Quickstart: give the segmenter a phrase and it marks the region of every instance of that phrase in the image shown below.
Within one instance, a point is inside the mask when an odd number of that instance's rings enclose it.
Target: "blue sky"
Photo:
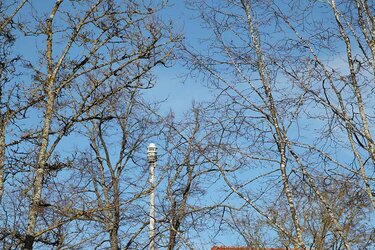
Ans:
[[[187,69],[178,61],[168,68],[158,66],[153,72],[157,78],[155,87],[144,92],[144,97],[152,102],[167,99],[161,105],[160,114],[165,114],[171,110],[175,113],[177,120],[183,113],[188,111],[193,101],[201,102],[210,100],[211,96],[209,90],[203,86],[202,82],[199,82],[200,78],[195,78],[185,77]],[[199,40],[204,37],[210,35],[200,27],[199,21],[195,18],[196,14],[187,8],[183,2],[178,0],[171,0],[169,8],[162,12],[164,20],[173,19],[173,25],[176,32],[185,34],[188,43],[199,47]],[[25,57],[32,60],[38,51],[34,48],[38,48],[37,43],[34,38],[20,40],[16,45],[16,49],[22,52]],[[65,138],[62,142],[59,149],[68,154],[76,145],[82,146],[83,142],[73,136]],[[226,235],[222,235],[216,239],[226,245],[234,244],[236,238]],[[249,179],[252,174],[256,175],[255,171],[242,176]],[[41,1],[36,6],[41,7],[46,3]],[[211,246],[207,246],[207,250]]]
[[[155,69],[154,73],[157,79],[155,87],[149,90],[145,91],[145,97],[150,99],[151,101],[155,101],[167,98],[166,102],[161,105],[161,112],[166,113],[171,110],[175,113],[177,117],[189,110],[193,101],[199,102],[208,100],[210,97],[210,91],[201,84],[198,79],[193,79],[190,77],[186,77],[188,70],[182,66],[181,61],[176,61],[171,68],[167,68],[160,66]],[[172,19],[175,32],[185,34],[185,42],[191,45],[198,45],[200,39],[204,38],[208,33],[200,27],[200,24],[196,17],[196,13],[188,9],[183,0],[170,0],[170,6],[162,14],[166,20]]]

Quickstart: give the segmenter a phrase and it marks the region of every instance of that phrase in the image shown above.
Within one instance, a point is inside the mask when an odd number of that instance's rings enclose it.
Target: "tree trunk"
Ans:
[[[293,199],[292,193],[289,187],[289,183],[286,169],[285,142],[285,138],[282,131],[278,117],[277,109],[274,101],[271,88],[270,88],[266,63],[264,61],[264,57],[259,39],[257,35],[256,27],[254,27],[253,20],[251,13],[251,6],[249,1],[243,1],[243,6],[246,16],[248,24],[248,28],[252,43],[253,43],[258,60],[258,71],[260,76],[264,91],[268,101],[267,105],[270,112],[270,118],[269,122],[271,123],[275,130],[277,137],[276,143],[280,154],[280,168],[284,190],[290,210],[293,222],[295,228],[297,241],[299,245],[302,249],[306,249],[303,239],[300,225],[299,224],[298,218]]]
[[[4,190],[4,174],[5,156],[5,123],[4,121],[0,121],[0,201],[1,201],[3,196]]]
[[[171,213],[170,211],[172,217],[171,222],[171,227],[169,230],[170,233],[169,236],[168,250],[172,250],[175,248],[177,232],[176,223],[176,217],[175,219],[176,213],[176,202],[173,200],[171,211]]]
[[[110,249],[113,250],[119,250],[120,248],[119,249],[118,234],[118,227],[113,227],[110,232]]]
[[[46,82],[46,86],[47,102],[45,107],[44,122],[42,132],[40,137],[41,141],[38,157],[36,175],[34,181],[34,188],[31,206],[29,211],[27,228],[25,241],[23,249],[31,250],[35,239],[34,232],[36,227],[38,211],[41,201],[43,183],[45,172],[45,167],[47,159],[47,153],[50,129],[51,125],[55,100],[57,93],[54,88],[57,72],[54,68],[53,55],[52,57],[53,47],[53,29],[52,22],[59,7],[63,0],[57,0],[49,17],[46,21],[47,49],[46,55],[48,76]]]
[[[34,189],[31,207],[29,211],[28,219],[28,223],[25,240],[24,249],[31,250],[34,242],[34,231],[36,227],[38,209],[41,202],[42,189],[45,172],[46,159],[48,143],[50,129],[53,111],[53,108],[55,97],[51,89],[50,91],[46,109],[44,124],[41,137],[41,145],[39,151],[37,167],[35,179],[34,184]]]
[[[119,245],[118,234],[120,219],[120,201],[119,194],[118,179],[114,179],[116,180],[113,180],[114,186],[114,197],[113,204],[114,208],[113,221],[112,227],[110,231],[110,249],[113,250],[118,250],[120,249]]]
[[[175,247],[176,241],[177,231],[173,228],[171,229],[170,230],[170,234],[169,239],[168,250],[173,250]]]

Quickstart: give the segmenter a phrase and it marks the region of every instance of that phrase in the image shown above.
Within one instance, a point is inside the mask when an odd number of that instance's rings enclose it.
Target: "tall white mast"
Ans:
[[[157,149],[155,144],[154,143],[150,143],[148,147],[147,153],[147,157],[149,165],[150,173],[149,179],[150,185],[150,215],[149,213],[150,219],[150,250],[155,250],[155,170],[157,158]]]

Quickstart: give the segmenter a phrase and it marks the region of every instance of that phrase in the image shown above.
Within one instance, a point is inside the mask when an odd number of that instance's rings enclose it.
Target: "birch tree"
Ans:
[[[17,79],[28,98],[20,100],[23,110],[36,100],[40,103],[23,114],[35,127],[24,127],[19,122],[14,125],[26,139],[22,147],[36,153],[34,162],[30,154],[26,162],[19,163],[27,174],[23,178],[33,184],[25,192],[30,206],[26,215],[27,224],[26,228],[10,234],[15,235],[22,241],[25,249],[32,249],[36,238],[42,239],[44,230],[38,219],[38,214],[45,203],[43,190],[57,149],[62,140],[71,134],[83,120],[96,119],[96,114],[91,113],[92,117],[84,116],[111,96],[140,82],[145,84],[139,88],[151,88],[155,83],[152,77],[146,77],[155,66],[166,64],[171,57],[171,43],[177,39],[156,14],[166,6],[162,3],[111,1],[70,1],[58,0],[43,5],[27,3],[21,11],[23,24],[19,25],[17,35],[39,44],[35,47],[28,47],[33,56],[23,69],[24,76]],[[8,158],[20,159],[26,152],[15,151],[15,155]],[[2,22],[3,29],[12,23],[9,18]],[[67,162],[59,164],[60,168],[67,168]],[[11,87],[9,92],[13,99],[15,94]],[[6,106],[12,104],[12,100],[5,100]],[[122,84],[112,84],[117,78]],[[26,75],[32,75],[32,79],[25,79]],[[149,79],[146,81],[139,81],[140,78]],[[21,2],[18,9],[25,3]],[[15,15],[9,14],[10,19]]]
[[[305,184],[313,192],[306,194],[306,199],[313,197],[323,209],[334,230],[333,234],[340,242],[340,248],[349,249],[359,243],[352,240],[358,228],[348,228],[342,220],[337,204],[332,203],[322,183],[321,179],[337,180],[334,176],[341,176],[346,182],[350,182],[361,195],[365,194],[365,206],[358,205],[358,209],[364,211],[374,205],[373,190],[372,136],[373,128],[368,121],[373,119],[374,114],[372,92],[374,82],[371,34],[373,5],[365,1],[351,1],[329,2],[319,1],[301,2],[283,1],[279,2],[241,0],[237,1],[189,1],[198,11],[204,28],[208,30],[205,49],[185,46],[185,55],[187,64],[193,72],[198,72],[207,85],[216,90],[216,97],[211,109],[212,130],[218,130],[216,144],[219,155],[231,157],[210,160],[220,171],[227,186],[254,211],[271,225],[274,230],[288,239],[287,247],[306,249],[311,243],[304,220],[304,209],[298,203],[298,195]],[[272,205],[277,213],[277,200],[282,201],[288,211],[284,219],[271,212]],[[346,193],[345,199],[360,199],[352,193]],[[330,190],[338,197],[342,189]],[[367,227],[365,231],[370,234],[372,227]]]

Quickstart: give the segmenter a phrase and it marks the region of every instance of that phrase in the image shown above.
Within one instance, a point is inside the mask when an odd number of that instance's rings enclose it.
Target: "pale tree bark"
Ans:
[[[296,211],[292,193],[289,187],[288,179],[286,169],[287,158],[286,157],[286,139],[282,131],[282,127],[279,122],[278,114],[273,98],[272,91],[269,85],[270,78],[268,77],[267,68],[264,61],[264,56],[261,47],[259,39],[257,32],[253,24],[253,20],[254,18],[251,13],[252,11],[250,1],[246,0],[241,1],[246,14],[249,28],[249,33],[252,39],[258,60],[258,70],[260,75],[263,88],[268,100],[268,108],[272,119],[270,122],[274,128],[277,136],[276,141],[278,149],[280,153],[280,169],[283,183],[284,187],[284,191],[287,198],[291,214],[295,228],[298,245],[303,249],[306,249],[303,239],[300,225],[299,224],[299,219]]]
[[[34,233],[37,222],[38,207],[40,206],[41,200],[43,183],[47,158],[46,156],[47,152],[49,137],[51,123],[56,94],[54,90],[55,84],[55,80],[57,71],[54,72],[54,64],[52,56],[53,50],[53,34],[52,23],[56,13],[63,0],[57,1],[51,12],[49,17],[46,22],[47,48],[46,52],[47,66],[47,77],[45,85],[47,102],[45,107],[44,122],[40,140],[41,142],[39,150],[35,176],[33,195],[28,217],[27,229],[25,239],[24,249],[32,249],[34,241]]]
[[[152,68],[159,64],[165,64],[169,59],[172,53],[166,47],[176,39],[172,34],[167,40],[163,35],[164,28],[162,23],[150,18],[164,5],[158,5],[155,9],[147,8],[135,11],[131,7],[127,9],[110,1],[99,0],[81,2],[88,5],[86,12],[76,14],[80,17],[67,25],[72,25],[72,31],[64,41],[64,46],[58,46],[56,40],[60,39],[55,20],[64,14],[69,18],[74,18],[63,8],[70,3],[59,0],[54,3],[42,33],[47,37],[45,45],[46,73],[44,78],[40,71],[38,80],[42,83],[46,101],[43,107],[43,126],[39,137],[38,154],[28,219],[26,234],[24,242],[24,249],[32,249],[36,235],[40,236],[45,230],[37,231],[38,223],[38,215],[42,202],[43,184],[48,171],[47,163],[61,140],[67,135],[76,124],[98,118],[97,114],[83,118],[84,114],[88,113],[97,106],[104,104],[110,97],[130,88],[139,88],[143,89],[152,87],[153,82],[149,74]],[[77,44],[85,41],[85,52],[82,60],[73,59]],[[119,242],[115,242],[119,226],[115,223],[110,233],[113,250],[118,248]],[[119,207],[107,199],[103,207],[115,207],[115,221],[119,221]],[[60,130],[56,131],[52,126],[55,120],[63,122]],[[123,19],[128,15],[137,17],[130,23]],[[112,176],[114,184],[118,181],[113,166]],[[113,83],[114,77],[124,80],[121,84]],[[65,107],[72,108],[67,115],[61,112]],[[118,201],[119,191],[117,186],[115,190],[115,201]],[[128,31],[135,33],[134,37],[125,37]],[[106,48],[112,51],[103,57],[103,52]],[[111,28],[104,23],[111,19]],[[106,46],[111,43],[120,45],[116,46]],[[134,3],[134,7],[143,7]],[[109,213],[105,208],[103,213]],[[134,49],[128,50],[133,45]],[[83,80],[84,86],[80,86]],[[72,66],[71,60],[75,61]],[[109,197],[108,193],[104,196]]]
[[[14,17],[15,17],[17,13],[18,13],[28,0],[23,0],[19,2],[17,6],[8,17],[4,18],[6,19],[1,21],[0,30],[0,34],[4,29],[4,28],[12,22]]]
[[[358,23],[359,25],[366,42],[369,47],[371,51],[372,59],[371,63],[374,77],[375,77],[375,22],[374,13],[372,12],[371,5],[367,0],[357,0],[355,1],[357,9],[356,7],[358,18]],[[352,33],[355,34],[355,31],[353,31],[352,26],[347,20],[346,24],[350,26]],[[362,46],[359,38],[357,39],[356,39],[361,49],[362,50],[363,50],[363,46]],[[335,13],[335,17],[338,14],[336,9]],[[356,38],[358,37],[357,35]]]
[[[334,0],[332,0],[331,3],[332,9],[334,13],[337,24],[341,37],[345,44],[346,48],[346,52],[350,75],[351,80],[350,82],[353,88],[354,93],[356,98],[356,102],[361,119],[364,136],[366,140],[370,157],[374,165],[375,163],[375,143],[369,128],[367,114],[365,109],[361,91],[359,85],[357,81],[356,71],[354,65],[354,61],[352,53],[351,42],[348,35],[346,33],[342,24],[339,11],[337,9],[336,4]],[[375,202],[365,169],[364,165],[354,144],[352,132],[350,127],[347,127],[349,140],[355,153],[356,157],[359,162],[361,171],[361,175],[365,183],[365,188],[368,195],[375,209]],[[375,33],[374,26],[371,30],[372,40],[368,42],[371,49],[373,57],[372,63],[374,67],[375,62],[374,57],[374,31]],[[371,17],[373,26],[375,24],[375,20],[373,16]],[[375,74],[375,70],[373,70],[374,75]]]
[[[371,163],[373,157],[371,127],[368,122],[373,119],[372,101],[366,91],[373,93],[372,60],[365,52],[369,52],[371,45],[364,43],[353,15],[356,9],[349,10],[340,0],[341,11],[326,2],[303,3],[287,1],[281,3],[240,0],[211,2],[191,0],[192,6],[198,8],[202,19],[213,34],[213,39],[207,39],[207,51],[185,48],[186,61],[192,71],[202,73],[204,82],[217,91],[214,102],[207,106],[216,111],[211,118],[224,136],[217,136],[231,142],[224,145],[220,139],[215,142],[223,155],[230,156],[238,161],[216,162],[227,185],[282,235],[289,239],[285,246],[292,245],[296,248],[308,248],[312,237],[323,250],[328,241],[348,249],[359,242],[355,240],[357,232],[363,232],[360,227],[351,227],[352,213],[364,214],[374,202],[372,187],[373,183]],[[273,167],[276,161],[280,172],[276,183],[282,183],[282,191],[273,186],[268,188],[281,193],[285,197],[288,210],[287,218],[277,214],[277,206],[281,200],[272,201],[273,193],[268,197],[263,192],[256,193],[250,184],[258,178],[245,179],[243,169],[248,169],[248,176],[258,174],[259,169],[252,171],[251,166]],[[314,230],[309,226],[305,215],[308,211],[302,202],[313,198],[318,199],[310,204],[322,208],[320,229]],[[333,190],[321,185],[322,181],[335,182],[334,174],[339,175],[343,181],[351,180],[353,189],[358,188],[360,195],[349,193],[343,196],[344,185]],[[345,46],[345,59],[337,66],[324,56],[324,52],[334,57],[338,50],[335,46],[342,42]],[[332,203],[332,194],[359,202],[357,206],[349,206],[344,209],[337,207],[338,203]],[[313,13],[320,8],[325,8],[332,13],[316,18]],[[254,201],[274,202],[275,208],[257,205]],[[268,180],[268,175],[259,174],[259,178]],[[366,3],[362,0],[361,5],[363,15]],[[363,33],[368,32],[370,26],[368,22]],[[355,161],[346,158],[345,154],[351,155]],[[276,214],[270,216],[267,209]],[[358,43],[353,46],[352,39]],[[363,237],[369,237],[369,232]]]
[[[313,95],[319,102],[323,104],[325,108],[332,111],[338,119],[342,120],[343,126],[345,129],[350,147],[357,162],[360,168],[358,174],[363,180],[366,193],[374,207],[375,203],[369,177],[365,165],[366,161],[359,150],[363,149],[368,152],[369,159],[374,163],[374,143],[368,123],[368,115],[371,111],[365,111],[365,104],[363,98],[363,90],[359,87],[357,78],[362,77],[362,72],[359,71],[361,66],[359,66],[355,69],[354,63],[359,61],[353,58],[352,42],[347,32],[343,26],[346,25],[360,48],[362,53],[366,53],[354,27],[348,21],[342,22],[340,17],[346,18],[339,11],[336,6],[335,1],[331,1],[330,7],[332,10],[338,30],[339,36],[345,45],[345,55],[347,59],[347,64],[349,71],[349,82],[344,75],[335,75],[340,73],[334,71],[330,72],[331,67],[320,58],[314,48],[314,44],[302,35],[280,9],[276,7],[276,10],[282,18],[282,19],[293,32],[300,41],[305,44],[304,47],[312,56],[316,66],[319,66],[325,78],[328,83],[336,99],[329,96],[330,92],[323,87],[323,95],[319,94],[320,90],[315,90],[307,85],[301,84],[302,88],[308,93]],[[347,105],[352,102],[344,95],[352,94],[356,101],[353,105],[358,108],[359,120],[359,124],[350,117],[356,115],[355,112],[348,110]],[[343,92],[340,88],[339,84],[352,85],[353,92]],[[280,65],[283,70],[298,81],[299,80],[294,73]],[[365,83],[361,88],[369,87]],[[369,48],[371,43],[367,40]],[[366,142],[364,146],[361,139]],[[369,63],[373,65],[370,58]],[[337,99],[337,105],[334,104]]]

